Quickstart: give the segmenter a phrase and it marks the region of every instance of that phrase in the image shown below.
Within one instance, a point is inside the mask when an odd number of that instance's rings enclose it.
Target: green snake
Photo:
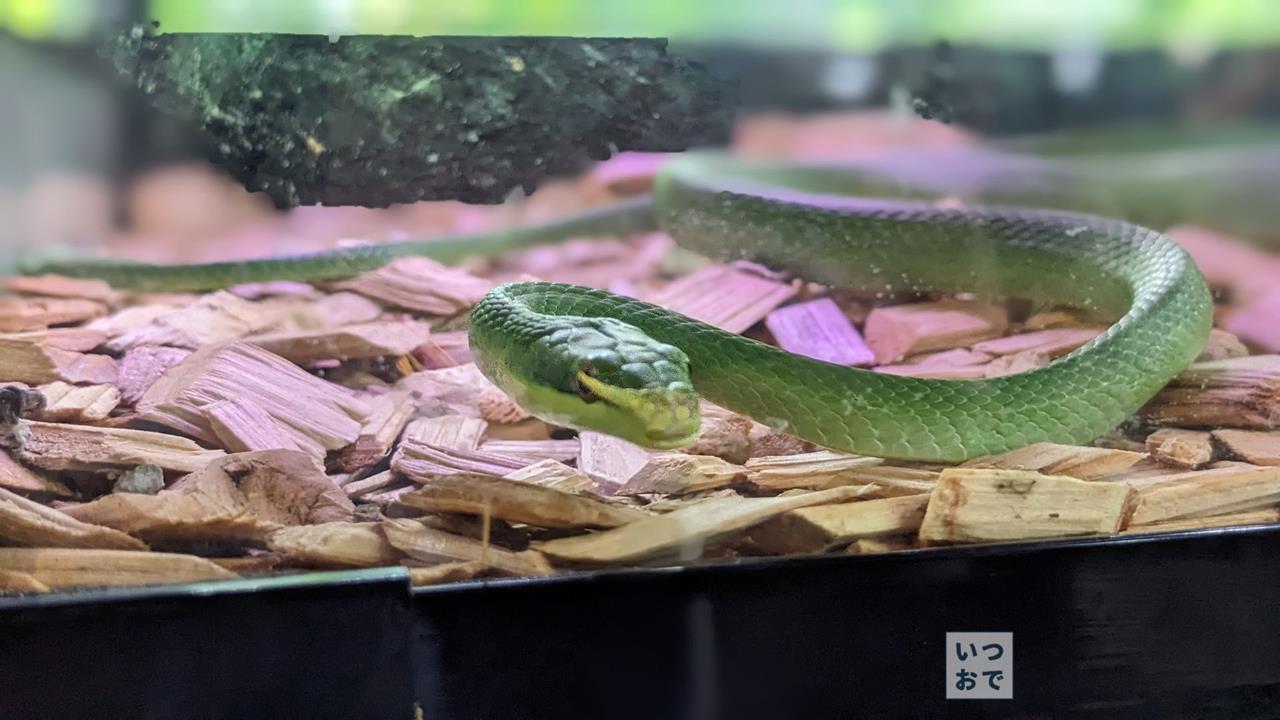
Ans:
[[[316,280],[349,276],[410,254],[447,262],[580,236],[613,235],[661,229],[683,247],[721,261],[749,260],[823,284],[891,291],[969,292],[1077,307],[1115,320],[1097,339],[1042,368],[1002,378],[961,381],[896,376],[808,359],[634,299],[584,287],[538,282],[504,284],[487,293],[470,314],[470,344],[481,372],[533,414],[556,424],[608,433],[651,448],[677,448],[698,436],[700,397],[827,448],[880,457],[955,462],[1043,441],[1084,444],[1126,420],[1200,353],[1212,322],[1212,302],[1205,281],[1185,251],[1160,232],[1085,210],[1170,222],[1161,195],[1205,180],[1183,171],[1142,175],[1138,168],[1106,167],[981,148],[951,152],[907,151],[837,167],[781,165],[700,152],[678,155],[659,170],[651,195],[553,222],[453,239],[352,248],[301,256],[197,265],[160,266],[100,261],[48,265],[39,271],[105,279],[117,286],[149,290],[205,290],[270,279]],[[952,210],[927,200],[945,194],[980,203]],[[1238,155],[1217,179],[1229,183],[1250,160]],[[1179,167],[1214,168],[1214,163],[1194,162]]]

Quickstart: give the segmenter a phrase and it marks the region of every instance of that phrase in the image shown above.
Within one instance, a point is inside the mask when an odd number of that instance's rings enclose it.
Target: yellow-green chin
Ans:
[[[698,438],[700,430],[700,408],[697,395],[692,388],[664,391],[626,389],[606,384],[584,373],[579,373],[578,380],[588,391],[605,402],[600,403],[609,416],[607,421],[590,429],[609,433],[645,447],[656,449],[671,449],[688,445]]]

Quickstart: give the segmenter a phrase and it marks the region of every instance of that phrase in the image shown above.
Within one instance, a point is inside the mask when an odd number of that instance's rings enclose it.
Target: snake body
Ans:
[[[750,260],[828,285],[891,291],[962,291],[1073,306],[1116,320],[1101,336],[1047,366],[1022,374],[972,381],[917,379],[840,366],[800,357],[644,302],[582,287],[531,281],[498,286],[471,313],[470,338],[477,363],[486,375],[535,414],[569,426],[604,431],[653,447],[678,447],[697,435],[698,396],[825,447],[881,457],[955,461],[1044,441],[1084,443],[1124,421],[1199,354],[1212,323],[1212,303],[1205,281],[1185,251],[1161,233],[1139,225],[1077,210],[1122,205],[1126,183],[1100,184],[1062,163],[982,150],[963,158],[904,154],[888,162],[827,168],[751,163],[716,154],[690,153],[668,162],[658,174],[652,195],[554,223],[443,241],[376,246],[287,258],[187,266],[158,266],[101,262],[58,265],[44,270],[106,279],[119,286],[149,289],[210,289],[249,281],[335,278],[378,267],[396,256],[426,255],[446,262],[570,237],[662,229],[683,247],[719,260]],[[1012,203],[947,209],[921,199],[941,194],[959,195],[970,201]],[[1068,206],[1070,210],[1031,209],[1027,202]]]

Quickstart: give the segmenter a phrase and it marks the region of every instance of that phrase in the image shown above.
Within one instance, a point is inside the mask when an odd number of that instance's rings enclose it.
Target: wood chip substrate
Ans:
[[[1280,523],[1280,306],[1246,290],[1266,285],[1242,266],[1213,263],[1243,245],[1200,228],[1178,228],[1221,298],[1220,322],[1199,359],[1126,424],[1084,446],[1040,444],[956,465],[886,461],[817,447],[708,403],[701,436],[689,447],[656,453],[599,433],[570,431],[533,418],[479,374],[466,348],[466,312],[494,284],[521,278],[550,278],[628,293],[802,355],[873,372],[968,381],[1033,370],[1090,343],[1106,326],[1066,309],[937,295],[884,296],[817,285],[751,265],[711,263],[677,249],[661,235],[583,239],[455,268],[412,257],[343,282],[242,287],[200,295],[133,295],[90,282],[38,276],[8,282],[0,305],[0,515],[0,593],[30,593],[75,588],[201,581],[326,569],[406,565],[416,585],[787,555],[904,552],[957,545]],[[582,179],[584,198],[635,191],[598,173]]]

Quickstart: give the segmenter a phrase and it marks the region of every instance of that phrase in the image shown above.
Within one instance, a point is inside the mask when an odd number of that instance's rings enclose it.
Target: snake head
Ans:
[[[533,414],[560,425],[610,434],[645,447],[667,449],[688,445],[697,437],[700,426],[699,398],[689,378],[689,359],[679,348],[658,342],[631,325],[609,318],[576,318],[532,344],[529,366],[541,368],[518,400]]]

